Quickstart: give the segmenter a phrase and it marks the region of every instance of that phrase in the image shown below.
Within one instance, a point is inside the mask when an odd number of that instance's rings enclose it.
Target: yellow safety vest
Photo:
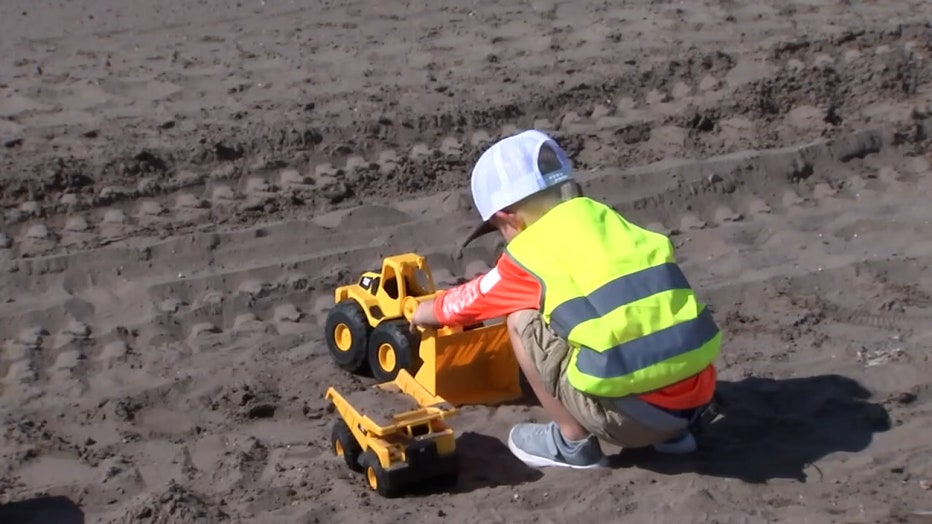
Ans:
[[[611,208],[585,197],[575,197],[556,206],[510,241],[505,251],[515,262],[537,278],[542,286],[541,310],[544,321],[571,345],[571,355],[567,373],[570,384],[583,392],[602,397],[621,397],[653,391],[693,376],[705,369],[719,354],[722,336],[709,310],[699,302],[675,260],[672,242],[665,236],[631,224]]]

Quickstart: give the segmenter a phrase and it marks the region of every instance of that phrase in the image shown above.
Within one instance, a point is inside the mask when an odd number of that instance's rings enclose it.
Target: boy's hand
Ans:
[[[414,313],[410,322],[410,328],[411,332],[416,333],[419,328],[438,328],[440,325],[433,312],[433,307],[434,301],[432,299],[419,303]]]

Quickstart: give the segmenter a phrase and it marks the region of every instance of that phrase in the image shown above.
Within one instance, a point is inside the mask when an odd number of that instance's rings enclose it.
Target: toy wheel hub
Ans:
[[[396,356],[394,348],[391,344],[384,343],[379,346],[378,353],[378,362],[383,370],[390,371],[394,369],[396,365]]]
[[[368,467],[366,471],[367,480],[369,484],[372,489],[378,489],[378,479],[375,471],[373,467]]]
[[[339,323],[334,330],[334,340],[339,350],[344,351],[349,351],[352,345],[352,334],[349,327],[343,323]]]
[[[337,441],[336,441],[334,445],[336,455],[341,457],[344,456],[344,450],[341,442]]]

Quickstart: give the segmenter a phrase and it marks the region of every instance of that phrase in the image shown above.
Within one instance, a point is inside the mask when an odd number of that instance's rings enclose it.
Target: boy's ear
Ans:
[[[497,219],[498,224],[505,224],[509,225],[514,226],[518,218],[517,213],[511,212],[506,210],[502,210],[496,212],[493,216]]]

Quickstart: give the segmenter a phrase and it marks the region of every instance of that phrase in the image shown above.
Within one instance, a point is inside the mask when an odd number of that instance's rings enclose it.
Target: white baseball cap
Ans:
[[[527,130],[498,141],[488,148],[479,158],[472,171],[471,186],[473,200],[483,222],[466,239],[462,246],[483,235],[496,230],[488,221],[495,213],[535,193],[573,178],[572,166],[567,154],[553,138],[538,130]]]

